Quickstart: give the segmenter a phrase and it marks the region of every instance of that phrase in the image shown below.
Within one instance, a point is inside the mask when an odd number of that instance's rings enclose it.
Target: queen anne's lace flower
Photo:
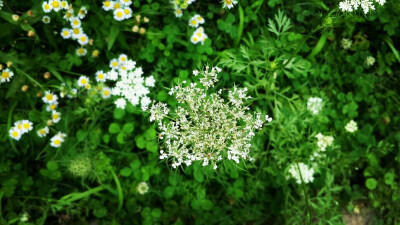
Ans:
[[[358,130],[358,128],[357,123],[353,120],[350,121],[346,124],[345,129],[347,132],[352,133]]]
[[[209,89],[214,87],[214,83],[218,81],[218,73],[222,70],[216,66],[210,70],[207,66],[205,71],[199,73],[203,76],[200,78],[201,88],[195,83],[191,83],[186,86],[179,85],[171,88],[169,94],[175,97],[180,105],[171,113],[166,104],[160,102],[153,104],[150,110],[150,121],[156,121],[161,132],[158,137],[163,140],[165,149],[160,151],[160,159],[172,158],[172,167],[175,168],[183,164],[191,165],[193,161],[201,161],[203,166],[211,165],[216,169],[216,162],[225,159],[239,163],[240,159],[251,159],[249,155],[251,146],[250,142],[256,131],[262,128],[264,121],[259,113],[251,114],[247,112],[248,108],[245,101],[250,98],[246,93],[247,89],[240,89],[236,87],[228,93],[228,102],[221,98],[222,88],[215,93],[209,93]],[[193,72],[198,75],[198,70]]]
[[[322,99],[317,97],[310,97],[308,100],[307,105],[307,109],[315,115],[317,115],[322,108]]]
[[[317,144],[320,152],[321,151],[325,151],[327,147],[331,146],[334,140],[335,139],[331,136],[325,136],[320,133],[319,132],[316,136],[317,140],[318,138]]]
[[[289,172],[294,179],[295,179],[298,184],[305,183],[309,183],[313,181],[314,179],[313,174],[314,176],[314,169],[309,167],[303,163],[299,162],[301,163],[296,163],[291,165],[289,168]]]
[[[378,3],[380,5],[384,5],[386,1],[387,0],[343,0],[343,1],[339,3],[339,8],[343,11],[347,12],[351,12],[355,11],[359,8],[362,8],[364,13],[366,14],[370,11],[373,10],[371,11],[375,10],[375,6],[374,3]]]

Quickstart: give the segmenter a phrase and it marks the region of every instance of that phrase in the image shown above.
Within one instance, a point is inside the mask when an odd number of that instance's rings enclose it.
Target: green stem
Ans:
[[[8,115],[8,118],[7,125],[9,131],[11,129],[12,115],[15,107],[17,106],[18,102],[17,100],[11,107]],[[17,155],[21,155],[20,154],[16,147],[14,142],[10,136],[9,135],[9,140],[12,148]]]
[[[16,67],[14,67],[17,71],[27,77],[30,81],[34,83],[38,86],[43,90],[45,90],[42,85],[28,74],[22,70]]]
[[[311,211],[309,203],[308,196],[302,176],[298,163],[296,163],[296,166],[301,179],[301,183],[304,194],[307,207],[307,224],[311,224]]]

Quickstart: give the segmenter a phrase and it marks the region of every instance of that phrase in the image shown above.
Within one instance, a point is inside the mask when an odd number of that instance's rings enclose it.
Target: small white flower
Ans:
[[[50,0],[49,3],[52,7],[52,8],[55,12],[59,12],[57,11],[61,10],[61,4],[60,0]]]
[[[21,131],[23,132],[21,133],[27,133],[33,129],[33,125],[32,122],[31,122],[28,120],[22,120],[21,123],[22,127]]]
[[[265,115],[265,118],[266,122],[271,122],[272,121],[272,117],[268,116],[270,115]]]
[[[81,47],[80,47],[76,49],[76,54],[79,56],[85,56],[87,54],[87,50],[85,48]]]
[[[350,48],[352,45],[352,41],[350,39],[344,38],[341,40],[341,47],[346,50]]]
[[[42,3],[42,7],[44,12],[47,13],[51,12],[51,11],[53,8],[51,4],[50,4],[46,1]]]
[[[111,97],[111,89],[107,87],[105,87],[103,88],[101,93],[103,98],[106,99]]]
[[[20,140],[20,139],[22,135],[21,129],[20,131],[17,127],[14,127],[10,129],[9,133],[10,137],[17,141]]]
[[[123,9],[119,8],[115,10],[114,9],[113,15],[114,13],[114,19],[118,21],[121,21],[125,19],[125,13]]]
[[[345,129],[347,132],[352,133],[358,130],[358,128],[357,123],[353,120],[350,121],[346,124]]]
[[[51,20],[49,16],[43,16],[42,21],[43,23],[48,24],[49,24]]]
[[[84,6],[82,6],[78,12],[78,16],[80,19],[84,19],[87,13],[87,8]]]
[[[52,119],[53,123],[58,123],[61,119],[61,113],[58,112],[54,110],[52,112]]]
[[[310,97],[308,100],[307,105],[307,109],[315,115],[317,115],[322,108],[322,99],[317,97]]]
[[[120,54],[118,58],[118,62],[121,64],[127,62],[128,60],[128,58],[126,54]],[[110,64],[110,68],[112,65],[113,69],[114,67],[115,66]]]
[[[67,39],[71,38],[72,34],[72,30],[67,28],[63,28],[60,33],[63,38],[63,39]]]
[[[71,27],[74,28],[80,28],[81,26],[81,20],[77,17],[73,17],[70,19],[71,25]]]
[[[51,104],[57,102],[58,98],[57,95],[56,95],[49,91],[45,91],[44,97],[42,97],[43,102],[47,104]]]
[[[176,6],[174,10],[175,16],[179,18],[180,17],[182,17],[183,13],[181,8],[177,7]]]
[[[101,70],[99,71],[97,71],[95,75],[96,77],[96,81],[99,82],[105,82],[107,78],[105,73]]]
[[[120,98],[116,100],[115,103],[117,107],[118,108],[125,109],[126,104],[126,100],[124,98]]]
[[[369,57],[366,57],[365,62],[366,65],[368,66],[372,66],[375,62],[375,58],[371,56],[367,56]]]
[[[73,40],[78,39],[83,33],[83,29],[80,27],[76,28],[73,28],[71,33],[72,37]]]
[[[309,183],[313,181],[314,179],[313,174],[314,176],[314,169],[309,167],[303,163],[301,162],[297,164],[297,163],[292,164],[289,168],[289,172],[294,179],[295,179],[298,184],[305,183]]]
[[[128,19],[132,17],[132,11],[129,7],[125,7],[124,9],[123,7],[124,14],[125,12],[124,19]]]
[[[111,67],[109,68],[116,69],[116,71],[119,67],[119,64],[117,59],[112,59],[110,62],[109,66]]]
[[[64,134],[59,132],[59,133],[54,136],[50,139],[50,145],[53,147],[57,148],[61,146],[61,145],[64,141],[64,138],[67,136]]]
[[[234,7],[235,4],[237,4],[237,1],[235,0],[223,0],[223,7],[226,8],[230,9]]]
[[[154,87],[155,85],[155,80],[153,76],[150,76],[146,78],[145,81],[145,85],[149,87]]]
[[[5,69],[1,71],[0,83],[2,83],[9,82],[10,80],[14,75],[14,73],[8,68]]]
[[[148,105],[150,105],[151,101],[151,99],[149,97],[145,96],[141,98],[141,107],[143,111],[146,111],[148,109]]]
[[[85,34],[81,34],[78,38],[78,43],[83,46],[84,45],[88,44],[89,43],[89,39],[87,35]]]
[[[128,6],[132,4],[132,1],[130,0],[120,0],[120,1],[124,6]]]
[[[148,192],[148,190],[149,188],[147,183],[145,182],[141,182],[137,187],[137,192],[142,195],[143,195]]]
[[[67,1],[61,1],[61,8],[64,9],[68,9],[69,7],[69,5]]]
[[[46,125],[46,127],[42,128],[38,130],[37,129],[37,134],[39,137],[43,137],[47,136],[48,132],[49,134],[49,129]]]
[[[78,86],[81,87],[85,87],[88,83],[89,85],[89,78],[85,76],[80,76],[77,82]]]
[[[114,71],[116,70],[112,70],[108,72],[106,76],[108,80],[114,81],[118,79],[118,72]]]
[[[195,27],[196,29],[199,25],[198,21],[196,20],[198,19],[191,17],[193,18],[189,19],[189,26],[191,27]]]
[[[56,109],[58,105],[58,101],[56,101],[52,103],[47,105],[46,107],[46,111],[50,112],[51,111],[52,111]]]
[[[334,140],[335,139],[331,136],[325,136],[320,133],[319,132],[316,136],[317,140],[318,138],[317,144],[320,152],[321,151],[325,151],[327,147],[331,146]]]
[[[114,5],[114,1],[111,1],[107,0],[103,2],[103,6],[102,7],[105,11],[109,11],[109,10],[113,9]]]

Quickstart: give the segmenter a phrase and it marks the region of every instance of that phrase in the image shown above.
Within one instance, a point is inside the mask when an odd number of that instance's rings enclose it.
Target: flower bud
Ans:
[[[136,25],[132,27],[132,32],[136,32],[135,33],[139,31],[139,27]]]
[[[146,23],[150,22],[149,21],[149,18],[145,17],[144,17],[143,21]]]
[[[47,126],[52,126],[53,125],[53,121],[51,120],[49,120],[45,123],[47,123]]]
[[[139,24],[140,22],[141,15],[137,15],[135,18],[137,23]]]
[[[22,91],[25,92],[28,90],[29,86],[27,85],[23,85],[21,88]]]
[[[19,16],[15,14],[13,14],[12,17],[13,21],[17,22],[19,20]]]
[[[3,65],[1,63],[0,66],[0,72],[3,68]]]
[[[95,58],[97,58],[98,57],[100,52],[98,51],[100,50],[94,50],[92,53],[92,57]]]
[[[33,30],[29,30],[27,35],[30,37],[31,37],[35,36],[35,32]]]
[[[144,34],[146,31],[146,29],[142,27],[139,29],[139,33],[142,34]]]
[[[39,98],[42,97],[42,92],[39,92],[35,95]]]
[[[28,16],[33,16],[33,12],[34,11],[30,10],[27,12]]]
[[[10,61],[7,62],[7,67],[10,67],[14,64]]]
[[[51,75],[50,72],[49,73],[48,71],[44,73],[44,77],[45,79],[49,79]]]

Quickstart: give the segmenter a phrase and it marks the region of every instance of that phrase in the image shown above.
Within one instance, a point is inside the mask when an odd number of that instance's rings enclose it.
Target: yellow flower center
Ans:
[[[46,95],[46,99],[49,101],[50,101],[54,98],[53,97],[51,94],[47,94],[49,95]]]
[[[31,126],[27,123],[23,125],[24,129],[29,129],[30,127]]]
[[[67,2],[66,1],[62,1],[61,4],[62,7],[65,8],[67,7]]]
[[[114,9],[118,9],[121,8],[121,4],[119,3],[115,3],[114,5]]]
[[[50,105],[50,109],[52,110],[56,109],[56,105],[55,104],[51,104],[53,105]]]
[[[79,28],[75,28],[74,30],[73,28],[73,33],[75,34],[79,34],[80,33],[80,29]]]
[[[61,143],[62,142],[58,139],[57,138],[54,142],[55,145],[60,145]]]
[[[18,137],[19,133],[17,131],[13,131],[12,134],[13,137]]]
[[[79,13],[80,14],[84,15],[85,14],[84,10],[80,10]]]
[[[69,33],[66,29],[64,32],[63,30],[63,35],[66,36],[70,35],[69,34]]]
[[[103,79],[104,77],[104,75],[103,74],[99,74],[98,77],[99,79]]]
[[[17,128],[20,129],[22,128],[22,125],[20,124],[18,124]]]
[[[42,129],[38,132],[41,134],[45,134],[47,132],[43,129]]]
[[[118,65],[118,63],[117,62],[113,62],[112,65],[113,67],[117,67]]]
[[[79,25],[79,21],[78,20],[74,20],[73,23],[75,25]]]
[[[122,17],[123,16],[122,11],[121,13],[120,11],[116,13],[117,18],[118,17]]]
[[[72,17],[72,13],[68,12],[66,14],[66,18],[71,18]]]
[[[85,49],[81,48],[79,49],[78,50],[79,55],[80,54],[84,54],[84,50]],[[83,84],[87,83],[86,82],[86,80],[85,80]]]
[[[57,114],[53,114],[52,116],[54,120],[55,120],[59,118],[59,115]]]
[[[105,90],[104,93],[105,96],[108,96],[110,94],[108,90]]]
[[[192,20],[191,23],[192,25],[196,25],[198,23],[194,20]]]
[[[91,87],[90,83],[89,85],[88,83],[85,87],[85,89],[90,89]]]
[[[86,37],[84,36],[83,36],[80,38],[82,42],[86,41]]]
[[[5,79],[9,78],[10,74],[8,73],[10,72],[4,71],[2,73],[2,78]]]
[[[203,36],[202,35],[202,33],[198,32],[197,35],[199,37]]]
[[[87,82],[88,81],[84,79],[80,82],[85,85]]]
[[[121,57],[121,61],[123,62],[127,60],[126,59],[125,57]]]
[[[202,19],[203,18],[199,16],[198,18],[197,16],[197,20],[201,21]]]
[[[58,1],[53,1],[52,4],[54,8],[58,8],[60,6]]]
[[[104,4],[105,7],[109,7],[111,5],[110,1],[105,1]]]
[[[196,36],[195,38],[194,36],[193,41],[196,42],[197,40]]]
[[[130,10],[126,8],[127,9],[124,9],[125,14],[128,15],[130,14]]]
[[[92,57],[97,57],[99,55],[99,51],[98,50],[94,50],[96,51],[93,51],[92,55],[94,56]]]
[[[227,5],[231,5],[232,4],[232,0],[224,0]]]
[[[50,9],[50,5],[48,4],[47,3],[44,7],[45,10],[49,10]]]

